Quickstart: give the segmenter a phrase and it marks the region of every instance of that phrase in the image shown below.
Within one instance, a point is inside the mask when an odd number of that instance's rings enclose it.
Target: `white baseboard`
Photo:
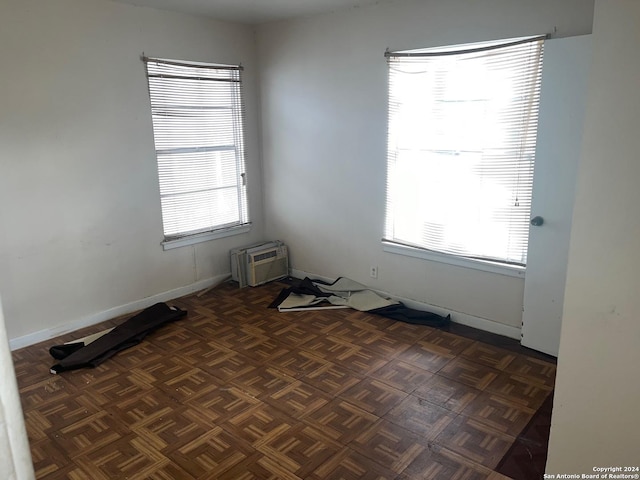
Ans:
[[[432,312],[444,316],[450,314],[453,322],[517,340],[521,340],[521,328],[500,323],[496,321],[460,312],[449,310],[422,302],[405,298],[372,288],[370,288],[381,295],[401,302],[408,307],[413,309]],[[295,269],[291,269],[291,276],[301,279],[307,277],[331,283],[336,280],[300,270]]]
[[[141,310],[159,302],[166,302],[192,293],[219,285],[231,276],[230,274],[222,274],[185,286],[161,293],[119,306],[111,308],[59,326],[42,330],[9,340],[9,344],[12,351],[87,327],[108,320],[124,315]]]

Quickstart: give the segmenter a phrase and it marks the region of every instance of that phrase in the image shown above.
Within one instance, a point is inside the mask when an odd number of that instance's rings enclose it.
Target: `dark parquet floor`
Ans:
[[[505,479],[500,470],[524,479],[532,470],[517,468],[527,444],[527,427],[539,433],[532,421],[554,389],[555,362],[519,347],[512,342],[454,324],[448,331],[396,322],[382,317],[350,310],[281,313],[267,307],[284,285],[276,282],[262,287],[240,289],[228,282],[199,296],[193,295],[167,302],[188,310],[188,316],[155,332],[137,346],[118,354],[98,367],[51,375],[48,347],[108,328],[126,319],[117,319],[13,352],[13,356],[37,478],[42,479],[102,480],[121,479],[241,479],[311,479],[399,479]],[[546,447],[544,429],[535,438],[544,461]]]

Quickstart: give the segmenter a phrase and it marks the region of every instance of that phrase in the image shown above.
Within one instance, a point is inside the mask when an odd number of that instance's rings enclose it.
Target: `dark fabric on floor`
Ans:
[[[84,343],[71,343],[69,344],[57,345],[50,348],[49,352],[52,357],[57,360],[61,360],[67,357],[76,351],[84,347]]]
[[[50,368],[51,373],[58,373],[70,370],[89,367],[95,367],[114,355],[118,352],[131,347],[141,342],[147,335],[165,324],[182,318],[187,312],[175,307],[171,308],[164,303],[157,303],[127,320],[108,333],[89,344],[74,351],[64,348],[67,346],[55,346],[50,349],[50,354],[61,361]],[[64,355],[66,350],[69,354],[60,359]]]
[[[413,309],[406,306],[400,302],[396,305],[375,309],[368,312],[407,323],[425,325],[435,327],[441,327],[450,324],[450,315],[443,316],[430,312]]]

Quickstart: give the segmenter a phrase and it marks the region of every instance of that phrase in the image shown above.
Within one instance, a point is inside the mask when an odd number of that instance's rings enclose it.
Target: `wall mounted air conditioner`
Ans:
[[[279,241],[273,241],[231,250],[231,258],[232,280],[237,281],[240,287],[251,286],[257,286],[278,279],[286,277],[289,273],[288,252],[286,245]]]

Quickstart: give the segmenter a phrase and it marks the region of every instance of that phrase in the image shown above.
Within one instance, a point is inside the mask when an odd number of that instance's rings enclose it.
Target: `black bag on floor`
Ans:
[[[85,346],[78,346],[78,344],[62,345],[51,347],[50,352],[53,357],[61,361],[51,367],[50,372],[56,374],[64,371],[97,366],[120,351],[131,347],[139,343],[150,333],[164,325],[184,317],[188,313],[176,307],[170,307],[164,303],[157,303],[132,317],[106,334]]]

